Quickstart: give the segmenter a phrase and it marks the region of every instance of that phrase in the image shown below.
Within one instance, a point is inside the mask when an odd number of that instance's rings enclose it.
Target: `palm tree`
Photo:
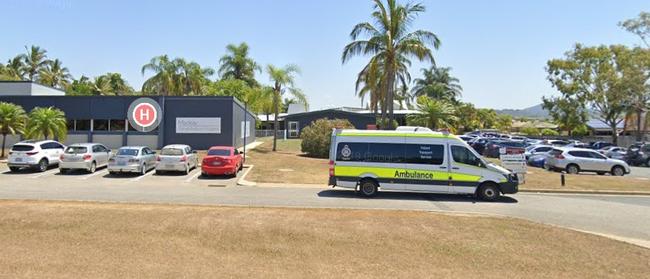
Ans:
[[[65,140],[67,133],[67,125],[64,112],[53,107],[41,108],[43,107],[35,107],[29,114],[29,118],[27,122],[26,133],[27,136],[35,139],[40,138],[49,139],[51,136],[61,141]]]
[[[420,113],[408,115],[408,121],[414,125],[426,126],[433,129],[448,128],[452,127],[454,122],[456,119],[454,107],[445,101],[433,99],[423,96],[418,98],[417,109]]]
[[[345,46],[342,56],[343,63],[358,55],[372,55],[371,63],[379,63],[383,64],[382,70],[381,91],[385,92],[385,104],[387,104],[389,123],[388,128],[392,128],[393,118],[393,104],[396,82],[400,69],[406,69],[411,64],[410,57],[414,57],[421,61],[427,61],[435,63],[431,50],[427,45],[432,45],[436,50],[439,46],[440,42],[437,36],[431,32],[423,30],[409,31],[411,25],[418,14],[425,11],[425,7],[420,4],[413,4],[399,5],[396,0],[386,0],[386,4],[381,0],[374,0],[374,11],[371,16],[376,21],[374,25],[368,22],[363,22],[356,25],[350,34],[352,42]],[[356,40],[363,35],[368,35],[367,39]],[[382,118],[385,118],[386,110],[382,110]]]
[[[62,66],[62,62],[58,59],[48,61],[48,62],[46,67],[40,71],[40,83],[53,87],[58,88],[64,88],[69,85],[69,81],[72,77],[69,72],[67,68]]]
[[[26,75],[24,70],[25,68],[25,64],[24,64],[22,56],[18,55],[12,59],[9,59],[6,66],[4,70],[4,74],[10,78],[12,79],[19,80],[24,80]]]
[[[181,58],[177,58],[170,60],[167,55],[162,55],[153,58],[146,64],[142,67],[141,71],[143,75],[148,71],[155,72],[154,76],[145,81],[142,87],[142,92],[150,94],[159,94],[166,96],[171,94],[180,95],[188,95],[192,94],[197,95],[201,94],[201,89],[208,80],[207,77],[214,74],[214,70],[207,68],[203,68],[198,64],[194,62],[188,62]]]
[[[18,133],[22,133],[25,126],[26,116],[25,112],[21,106],[9,103],[4,102],[0,102],[0,133],[3,135],[1,153],[0,158],[5,158],[5,149],[6,137],[8,134],[15,135]]]
[[[119,96],[133,94],[134,90],[122,76],[118,73],[110,73],[110,72],[100,76],[94,78],[94,87],[96,94],[101,95],[115,95]]]
[[[46,56],[47,51],[37,46],[32,45],[31,48],[27,48],[25,45],[26,53],[20,56],[24,62],[24,66],[23,70],[27,76],[29,81],[37,81],[39,78],[39,73],[50,63]]]
[[[459,79],[450,75],[451,68],[447,67],[438,67],[434,65],[428,69],[424,68],[421,70],[424,78],[419,78],[414,81],[415,85],[413,88],[413,95],[417,96],[421,96],[425,95],[435,99],[440,99],[450,101],[455,103],[462,94],[462,88],[459,84]]]
[[[279,107],[284,93],[287,92],[291,94],[298,102],[307,106],[307,101],[306,97],[301,90],[295,87],[295,74],[300,74],[300,69],[294,65],[288,65],[282,68],[279,68],[272,65],[267,65],[266,71],[268,72],[270,79],[273,84],[273,103],[275,120],[274,118],[274,130],[273,151],[276,151],[277,143],[277,133],[279,124],[278,120],[279,114]]]
[[[249,86],[254,87],[258,85],[257,81],[255,79],[255,72],[261,72],[261,68],[252,58],[248,57],[249,53],[249,46],[243,42],[238,45],[230,44],[226,46],[227,54],[221,57],[219,61],[220,65],[218,72],[222,79],[239,79],[247,82]]]

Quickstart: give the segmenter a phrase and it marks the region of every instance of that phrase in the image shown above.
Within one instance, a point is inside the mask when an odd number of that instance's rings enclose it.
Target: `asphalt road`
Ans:
[[[499,202],[481,202],[466,196],[440,195],[384,192],[371,199],[361,198],[352,191],[327,188],[297,188],[236,186],[236,178],[202,178],[196,170],[188,175],[171,175],[159,176],[150,172],[145,176],[124,176],[114,177],[101,170],[94,174],[81,173],[70,175],[62,175],[55,169],[42,173],[16,173],[0,172],[0,199],[30,199],[154,203],[169,203],[209,205],[260,206],[373,209],[417,210],[488,214],[516,217],[542,223],[561,226],[606,235],[650,248],[650,196],[575,195],[522,193],[505,197]]]

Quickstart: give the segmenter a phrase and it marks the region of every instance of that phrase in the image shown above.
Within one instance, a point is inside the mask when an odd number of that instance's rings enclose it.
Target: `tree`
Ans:
[[[501,114],[497,116],[496,128],[504,132],[509,132],[509,131],[512,126],[513,119],[511,115],[510,115]]]
[[[301,103],[307,105],[307,101],[306,97],[301,90],[295,87],[295,75],[301,73],[298,67],[294,65],[288,65],[282,68],[271,65],[267,65],[266,69],[272,83],[273,92],[274,122],[274,130],[273,151],[276,151],[277,143],[277,133],[279,124],[278,120],[280,103],[284,93],[288,92]]]
[[[2,146],[0,158],[5,158],[5,150],[6,136],[10,134],[11,135],[15,135],[23,132],[25,126],[26,116],[25,112],[21,106],[10,103],[4,102],[0,102],[0,132],[3,138],[2,141]]]
[[[100,76],[95,77],[94,84],[94,95],[115,95],[120,96],[133,94],[134,90],[122,76],[118,73],[112,73],[110,72]]]
[[[462,126],[462,131],[469,132],[467,131],[472,131],[480,127],[480,121],[478,118],[478,111],[473,104],[469,103],[460,103],[456,106],[455,113],[459,130]]]
[[[534,127],[528,126],[527,127],[523,127],[520,132],[528,136],[539,136],[541,132],[540,131],[539,129]]]
[[[194,62],[188,62],[181,58],[176,58],[171,61],[167,55],[161,55],[151,59],[149,63],[143,65],[141,71],[143,75],[148,71],[154,72],[154,76],[148,79],[143,83],[142,92],[146,94],[159,94],[164,96],[173,95],[198,95],[202,94],[201,90],[205,84],[209,81],[207,77],[214,74],[214,70],[209,68],[203,68],[198,64]]]
[[[376,64],[366,68],[381,67],[381,78],[378,80],[381,84],[379,88],[383,93],[378,95],[385,95],[384,106],[382,110],[382,123],[388,113],[389,123],[393,122],[394,118],[393,111],[393,102],[395,98],[396,84],[400,74],[400,69],[407,69],[411,62],[409,58],[414,57],[421,61],[427,61],[435,63],[431,50],[427,45],[432,45],[436,49],[440,46],[440,41],[434,33],[424,30],[408,31],[417,15],[425,11],[425,7],[420,4],[411,4],[401,5],[395,0],[374,0],[374,10],[371,15],[374,20],[374,25],[369,22],[363,22],[356,25],[349,35],[353,41],[345,46],[342,55],[342,62],[345,63],[355,56],[362,55],[372,55],[369,65]],[[368,35],[364,40],[359,37]]]
[[[453,127],[453,124],[457,119],[455,115],[454,107],[445,101],[433,99],[425,96],[422,96],[417,99],[417,109],[420,113],[408,115],[407,118],[409,125],[425,126],[434,129],[440,129],[444,128],[448,129]]]
[[[25,67],[21,54],[11,59],[9,59],[6,66],[5,66],[2,74],[6,80],[24,80],[26,75],[24,71]]]
[[[68,68],[62,66],[62,62],[58,59],[53,60],[49,60],[45,68],[40,71],[39,76],[39,82],[52,87],[61,89],[65,88],[69,85],[69,81],[72,77],[69,72]]]
[[[29,118],[27,122],[26,135],[31,138],[36,139],[40,138],[49,139],[52,135],[52,137],[61,141],[65,140],[67,133],[67,124],[64,112],[53,107],[41,108],[43,107],[35,107],[29,114]]]
[[[635,87],[628,83],[632,80],[626,68],[630,65],[629,59],[630,49],[620,45],[587,47],[577,44],[574,49],[566,53],[564,59],[554,59],[547,62],[548,79],[553,85],[565,97],[570,97],[589,104],[599,116],[612,130],[612,143],[617,144],[618,136],[617,125],[621,122],[632,101],[632,91]]]
[[[560,97],[543,97],[543,108],[548,111],[555,124],[557,124],[560,130],[568,131],[567,132],[570,137],[574,129],[586,123],[588,119],[588,112],[583,102],[579,101],[575,96],[562,96]]]
[[[636,35],[641,39],[647,48],[646,49],[634,48],[635,58],[631,61],[634,66],[629,69],[637,73],[631,73],[638,80],[632,83],[638,87],[633,90],[634,100],[630,109],[630,115],[634,114],[636,117],[636,140],[641,141],[645,132],[645,127],[648,125],[642,121],[650,106],[650,84],[648,80],[650,77],[650,49],[650,42],[648,41],[650,37],[650,13],[645,12],[641,12],[637,18],[624,21],[618,24],[627,31]]]
[[[261,68],[253,59],[249,57],[249,46],[243,42],[238,45],[230,44],[226,46],[227,54],[221,57],[220,61],[220,66],[218,72],[222,79],[235,79],[245,81],[249,86],[254,87],[259,85],[255,79],[255,72],[261,72]]]
[[[496,128],[497,118],[498,116],[495,110],[491,109],[488,109],[482,108],[477,110],[477,117],[479,121],[479,128],[482,129]]]
[[[46,68],[49,63],[46,55],[47,51],[37,46],[32,45],[29,49],[25,45],[26,53],[20,56],[23,62],[24,62],[23,69],[27,76],[28,80],[33,81],[39,81],[39,74],[42,70]]]
[[[637,18],[633,19],[629,19],[622,22],[619,22],[619,26],[627,31],[632,33],[638,36],[649,49],[650,47],[650,42],[648,41],[650,38],[650,13],[646,12],[641,12]]]
[[[414,79],[415,85],[413,88],[413,95],[417,96],[421,96],[425,95],[431,98],[444,100],[455,103],[462,94],[462,88],[459,84],[459,79],[450,75],[451,68],[445,67],[438,67],[434,65],[427,69],[425,68],[421,69],[423,78]]]
[[[71,95],[84,96],[95,95],[95,85],[87,76],[82,76],[78,79],[73,79],[72,83],[66,88],[66,94]]]

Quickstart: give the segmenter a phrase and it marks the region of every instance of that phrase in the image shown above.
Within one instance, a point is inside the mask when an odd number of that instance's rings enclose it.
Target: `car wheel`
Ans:
[[[578,166],[574,164],[571,164],[566,167],[567,174],[578,174],[580,170]]]
[[[377,183],[373,180],[369,179],[366,179],[361,181],[359,188],[361,194],[366,197],[372,197],[376,195],[378,191],[378,187]]]
[[[40,172],[44,172],[46,171],[48,167],[48,163],[47,159],[43,158],[45,159],[41,159],[38,164],[37,169]]]
[[[90,172],[88,173],[94,173],[96,170],[96,163],[94,162],[92,162],[90,167],[88,171]]]
[[[11,173],[12,172],[17,172],[21,169],[18,167],[9,167]]]
[[[147,173],[147,169],[146,164],[143,164],[142,166],[141,164],[141,168],[140,175],[145,175]]]
[[[185,169],[183,173],[185,175],[189,174],[190,169],[189,164],[185,166]]]
[[[488,201],[494,201],[498,200],[500,196],[500,192],[498,188],[495,184],[491,183],[487,183],[482,185],[479,189],[478,194],[481,200]]]
[[[614,176],[623,176],[625,173],[625,171],[623,167],[619,166],[614,166],[612,169],[611,174]]]

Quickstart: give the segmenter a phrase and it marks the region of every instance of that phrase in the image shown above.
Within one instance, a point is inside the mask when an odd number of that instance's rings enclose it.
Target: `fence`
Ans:
[[[274,130],[256,130],[256,137],[273,137]],[[286,139],[287,135],[287,131],[285,130],[278,130],[277,137]]]

